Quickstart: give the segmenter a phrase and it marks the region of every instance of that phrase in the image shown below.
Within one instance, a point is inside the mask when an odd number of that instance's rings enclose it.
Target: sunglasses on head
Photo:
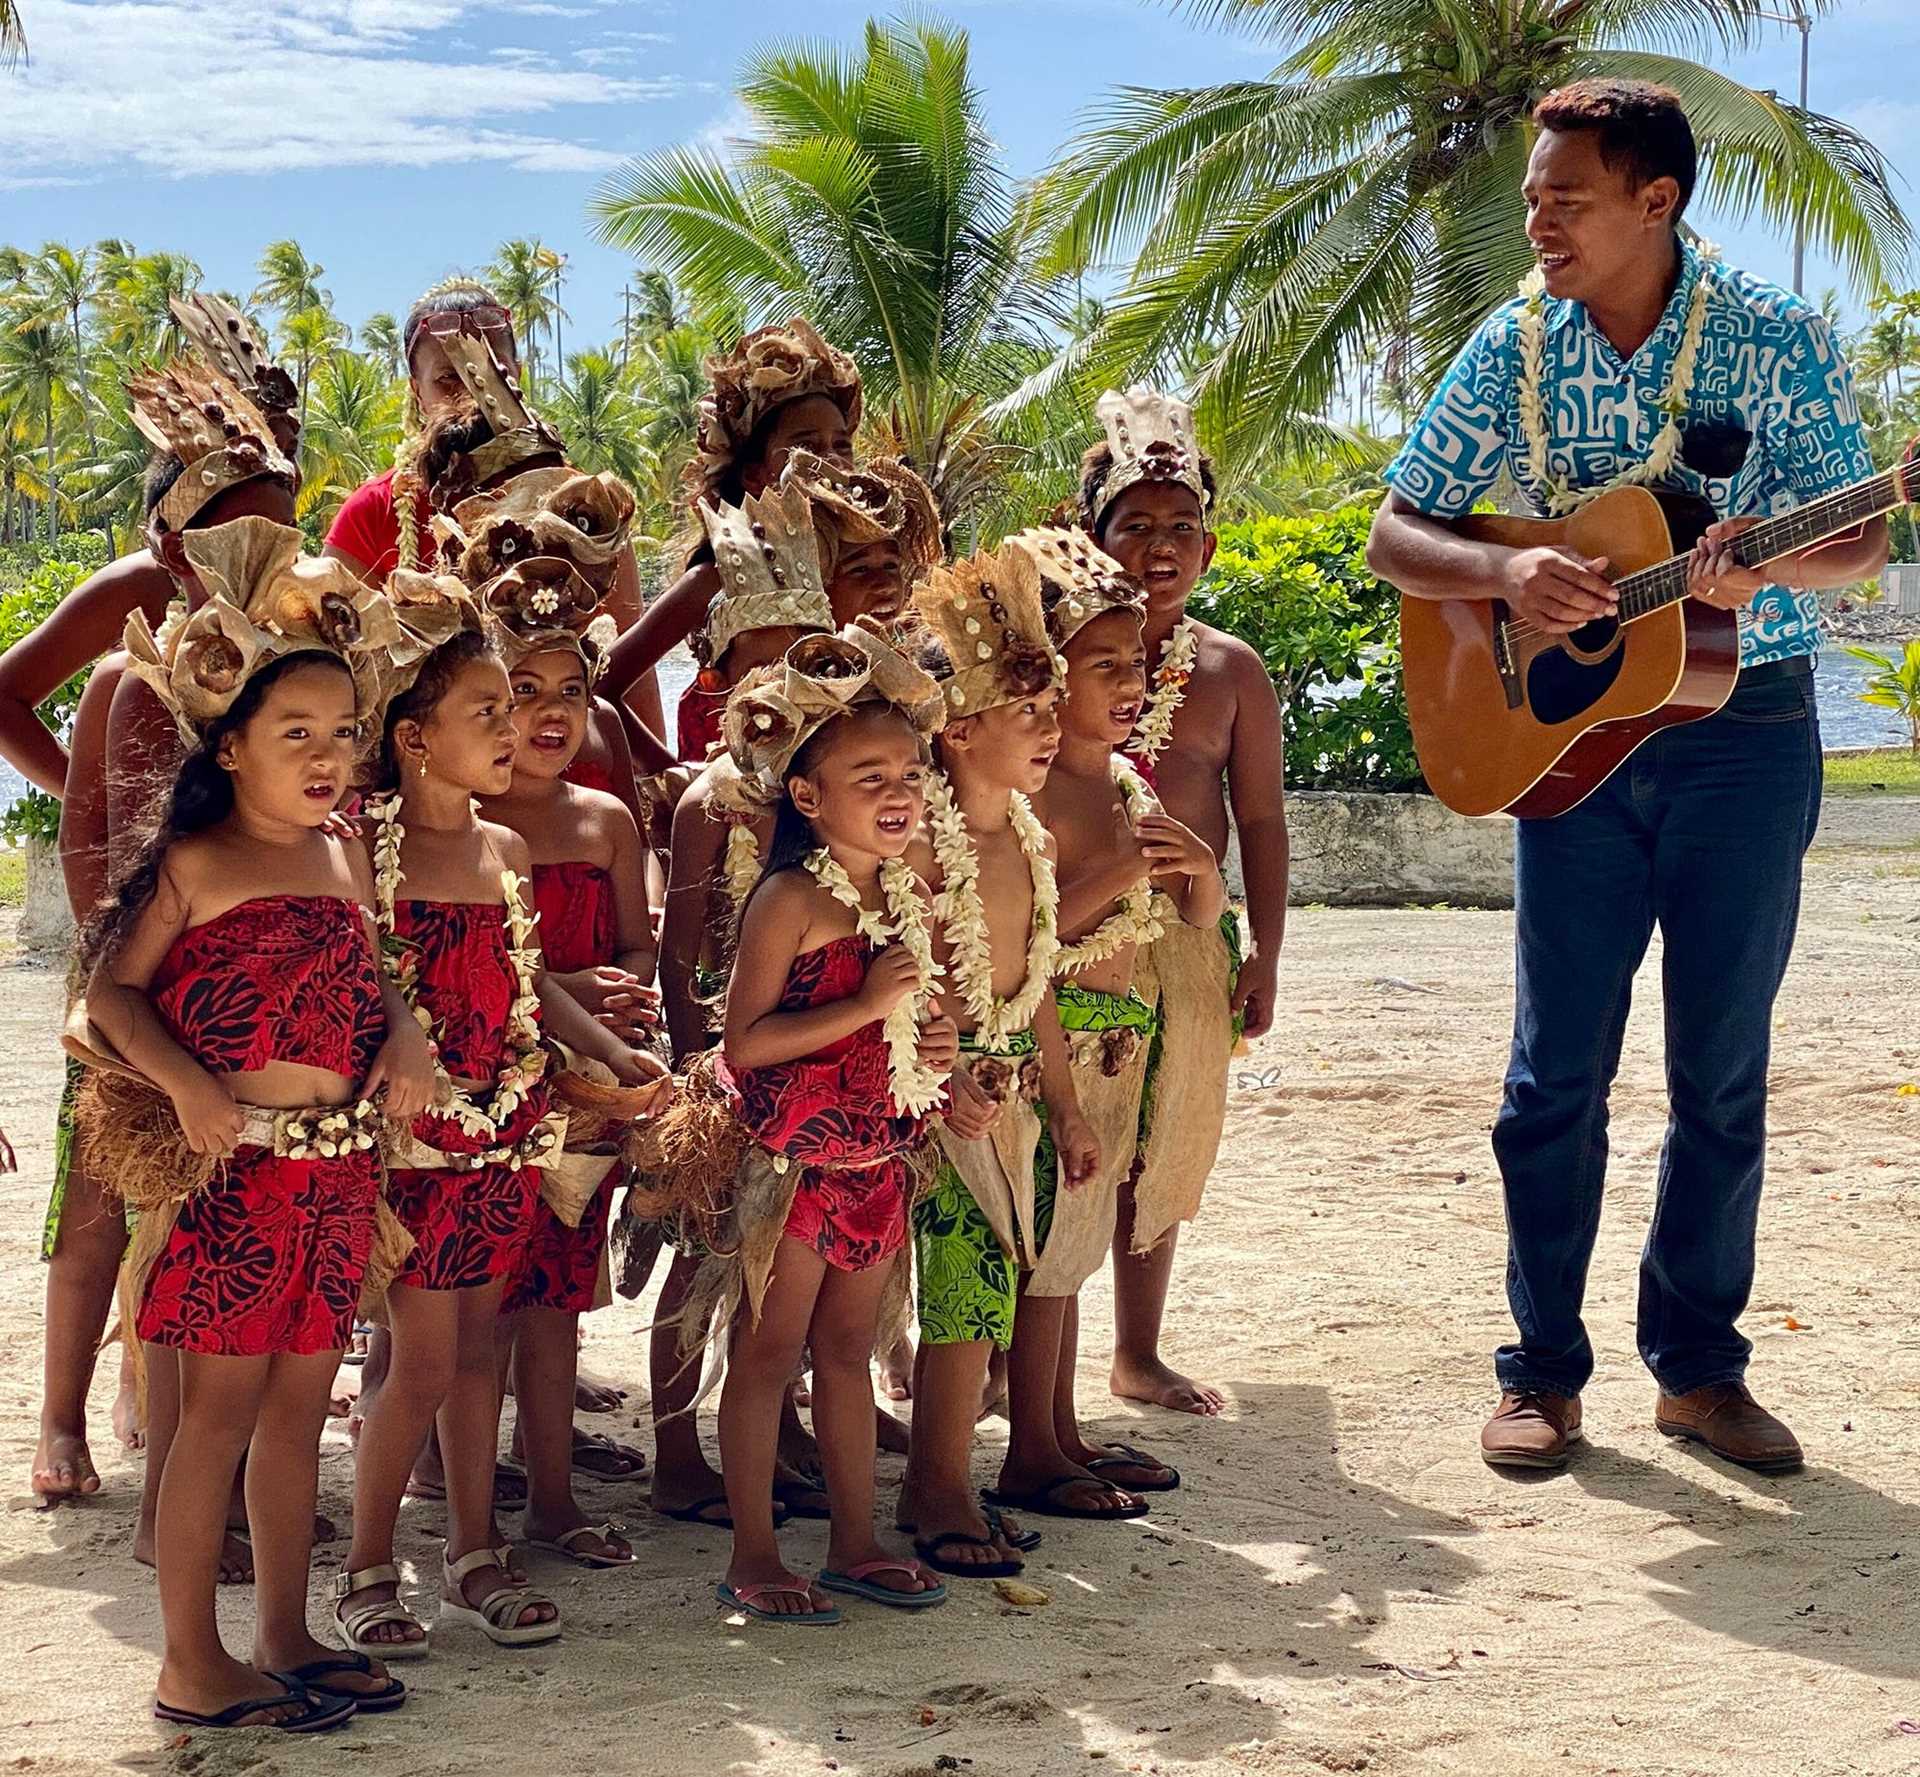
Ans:
[[[503,306],[490,304],[463,311],[447,311],[431,313],[422,319],[418,332],[437,338],[448,338],[464,332],[479,337],[505,337],[510,343],[512,336],[511,312]]]

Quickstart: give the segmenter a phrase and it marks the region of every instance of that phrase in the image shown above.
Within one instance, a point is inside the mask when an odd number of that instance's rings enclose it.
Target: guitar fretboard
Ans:
[[[1903,465],[1754,525],[1733,542],[1732,554],[1742,566],[1751,568],[1853,529],[1907,502]],[[1689,556],[1681,555],[1626,576],[1616,582],[1620,620],[1628,623],[1687,597]]]

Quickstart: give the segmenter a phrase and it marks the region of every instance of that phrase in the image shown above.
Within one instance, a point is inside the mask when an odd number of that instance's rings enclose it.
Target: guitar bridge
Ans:
[[[1503,602],[1495,601],[1492,646],[1493,657],[1509,710],[1519,710],[1524,704],[1524,687],[1516,665],[1513,646],[1509,633],[1507,610]]]

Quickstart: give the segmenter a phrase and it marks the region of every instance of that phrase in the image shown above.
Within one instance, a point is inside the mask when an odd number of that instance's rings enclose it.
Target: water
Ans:
[[[1905,745],[1908,738],[1903,720],[1896,712],[1862,704],[1857,697],[1873,670],[1833,647],[1821,656],[1816,679],[1824,745],[1830,748]],[[670,731],[678,698],[695,673],[694,663],[684,649],[676,649],[658,667],[664,706]],[[0,809],[9,805],[26,788],[19,776],[0,760]],[[1899,655],[1897,644],[1876,645],[1876,651]]]

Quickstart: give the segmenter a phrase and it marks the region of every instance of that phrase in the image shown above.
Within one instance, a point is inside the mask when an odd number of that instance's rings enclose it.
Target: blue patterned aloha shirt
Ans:
[[[1801,298],[1740,271],[1715,264],[1715,278],[1673,485],[1707,500],[1720,517],[1777,514],[1874,473],[1850,375],[1828,323]],[[1646,460],[1664,421],[1660,406],[1704,261],[1683,244],[1681,277],[1654,333],[1626,363],[1577,301],[1548,299],[1544,306],[1548,429],[1553,472],[1572,487],[1593,487]],[[1529,482],[1519,405],[1521,300],[1497,309],[1461,351],[1385,477],[1411,506],[1437,519],[1460,516],[1492,490],[1503,468],[1538,512],[1545,501]],[[1816,595],[1770,585],[1741,616],[1742,666],[1817,653],[1821,638]]]

